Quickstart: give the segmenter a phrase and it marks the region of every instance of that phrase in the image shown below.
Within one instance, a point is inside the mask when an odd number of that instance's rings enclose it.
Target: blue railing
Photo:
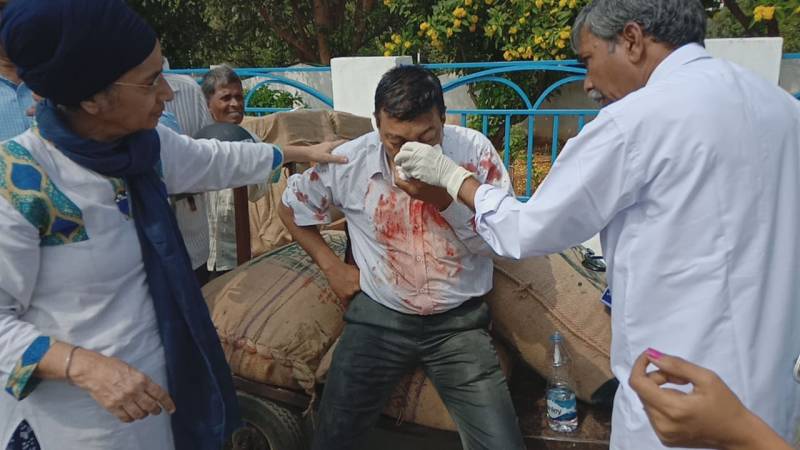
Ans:
[[[549,109],[543,107],[552,94],[570,83],[582,82],[586,70],[575,60],[562,61],[457,63],[453,64],[425,64],[424,67],[440,72],[461,74],[458,78],[443,85],[443,90],[447,92],[462,86],[489,83],[502,85],[514,92],[524,105],[524,109],[449,109],[448,114],[459,116],[461,125],[468,126],[472,117],[476,118],[471,125],[480,124],[477,128],[487,136],[491,135],[490,123],[497,125],[499,118],[503,136],[502,152],[505,165],[512,171],[512,126],[527,120],[525,159],[525,183],[524,192],[518,192],[520,198],[527,199],[533,194],[535,175],[535,139],[536,123],[548,118],[552,123],[547,152],[552,163],[557,158],[564,137],[561,128],[565,118],[574,119],[576,124],[575,133],[579,132],[586,122],[598,114],[598,109]],[[329,108],[333,108],[333,101],[329,96],[305,84],[287,77],[286,74],[299,73],[330,73],[330,67],[303,67],[299,68],[243,68],[235,70],[242,79],[256,77],[261,80],[249,90],[245,100],[246,114],[259,115],[291,110],[287,108],[256,107],[251,105],[253,96],[261,87],[269,85],[282,85],[292,87],[318,100]],[[524,89],[505,75],[522,72],[549,72],[565,75],[561,79],[550,85],[533,101]],[[169,72],[184,74],[199,78],[208,69],[178,69]],[[783,55],[786,60],[800,60],[800,53]],[[800,91],[794,95],[800,100]]]

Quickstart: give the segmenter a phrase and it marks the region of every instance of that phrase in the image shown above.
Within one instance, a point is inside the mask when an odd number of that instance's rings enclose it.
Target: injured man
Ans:
[[[404,375],[421,366],[434,384],[458,428],[464,449],[521,450],[524,446],[506,380],[489,335],[490,310],[482,297],[492,289],[492,251],[475,232],[473,212],[450,197],[446,190],[407,179],[395,168],[394,157],[406,142],[419,142],[436,147],[476,175],[479,181],[512,191],[509,176],[491,142],[477,131],[445,124],[445,109],[440,80],[429,71],[417,66],[401,66],[384,74],[375,93],[375,117],[378,130],[338,147],[333,154],[346,156],[349,162],[339,165],[323,164],[289,178],[280,209],[280,216],[294,237],[322,269],[336,295],[350,303],[345,315],[345,328],[336,347],[321,402],[313,450],[357,449],[383,409],[394,387]],[[353,254],[357,267],[343,263],[325,243],[316,226],[329,223],[333,207],[342,211],[347,220]]]

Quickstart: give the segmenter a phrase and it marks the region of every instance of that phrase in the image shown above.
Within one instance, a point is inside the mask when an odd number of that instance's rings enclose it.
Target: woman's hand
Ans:
[[[328,163],[347,163],[347,157],[332,155],[331,153],[335,148],[348,141],[344,140],[333,141],[323,142],[318,144],[306,146],[288,145],[283,148],[284,162],[305,162]]]
[[[628,384],[639,395],[649,419],[659,438],[665,445],[672,446],[734,450],[790,450],[789,446],[768,426],[745,407],[717,374],[679,358],[662,354],[656,350],[648,349],[635,361]],[[688,393],[661,386],[667,383],[682,385],[691,384],[694,388]],[[656,366],[657,370],[647,373],[648,364]]]
[[[162,409],[171,414],[175,411],[175,404],[165,389],[154,382],[147,376],[119,359],[105,356],[79,347],[75,352],[68,376],[77,386],[87,391],[96,402],[123,422],[130,422],[142,419],[150,415],[157,415],[161,413]]]

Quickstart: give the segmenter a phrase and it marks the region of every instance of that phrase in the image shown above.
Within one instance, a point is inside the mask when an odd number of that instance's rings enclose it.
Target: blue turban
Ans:
[[[73,106],[106,88],[128,71],[142,63],[153,52],[157,39],[155,31],[122,0],[13,0],[3,11],[0,26],[0,40],[10,60],[17,66],[19,76],[34,92],[61,105]]]

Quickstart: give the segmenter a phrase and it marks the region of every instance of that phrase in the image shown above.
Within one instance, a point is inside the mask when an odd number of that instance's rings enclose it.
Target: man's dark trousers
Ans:
[[[322,397],[318,425],[312,450],[361,450],[361,444],[367,432],[376,422],[393,389],[403,376],[421,365],[443,400],[458,428],[464,450],[510,450],[525,449],[505,378],[500,368],[498,358],[487,330],[490,319],[488,306],[480,299],[474,299],[448,312],[427,316],[402,314],[379,304],[361,292],[352,301],[345,315],[346,325],[337,345]]]

